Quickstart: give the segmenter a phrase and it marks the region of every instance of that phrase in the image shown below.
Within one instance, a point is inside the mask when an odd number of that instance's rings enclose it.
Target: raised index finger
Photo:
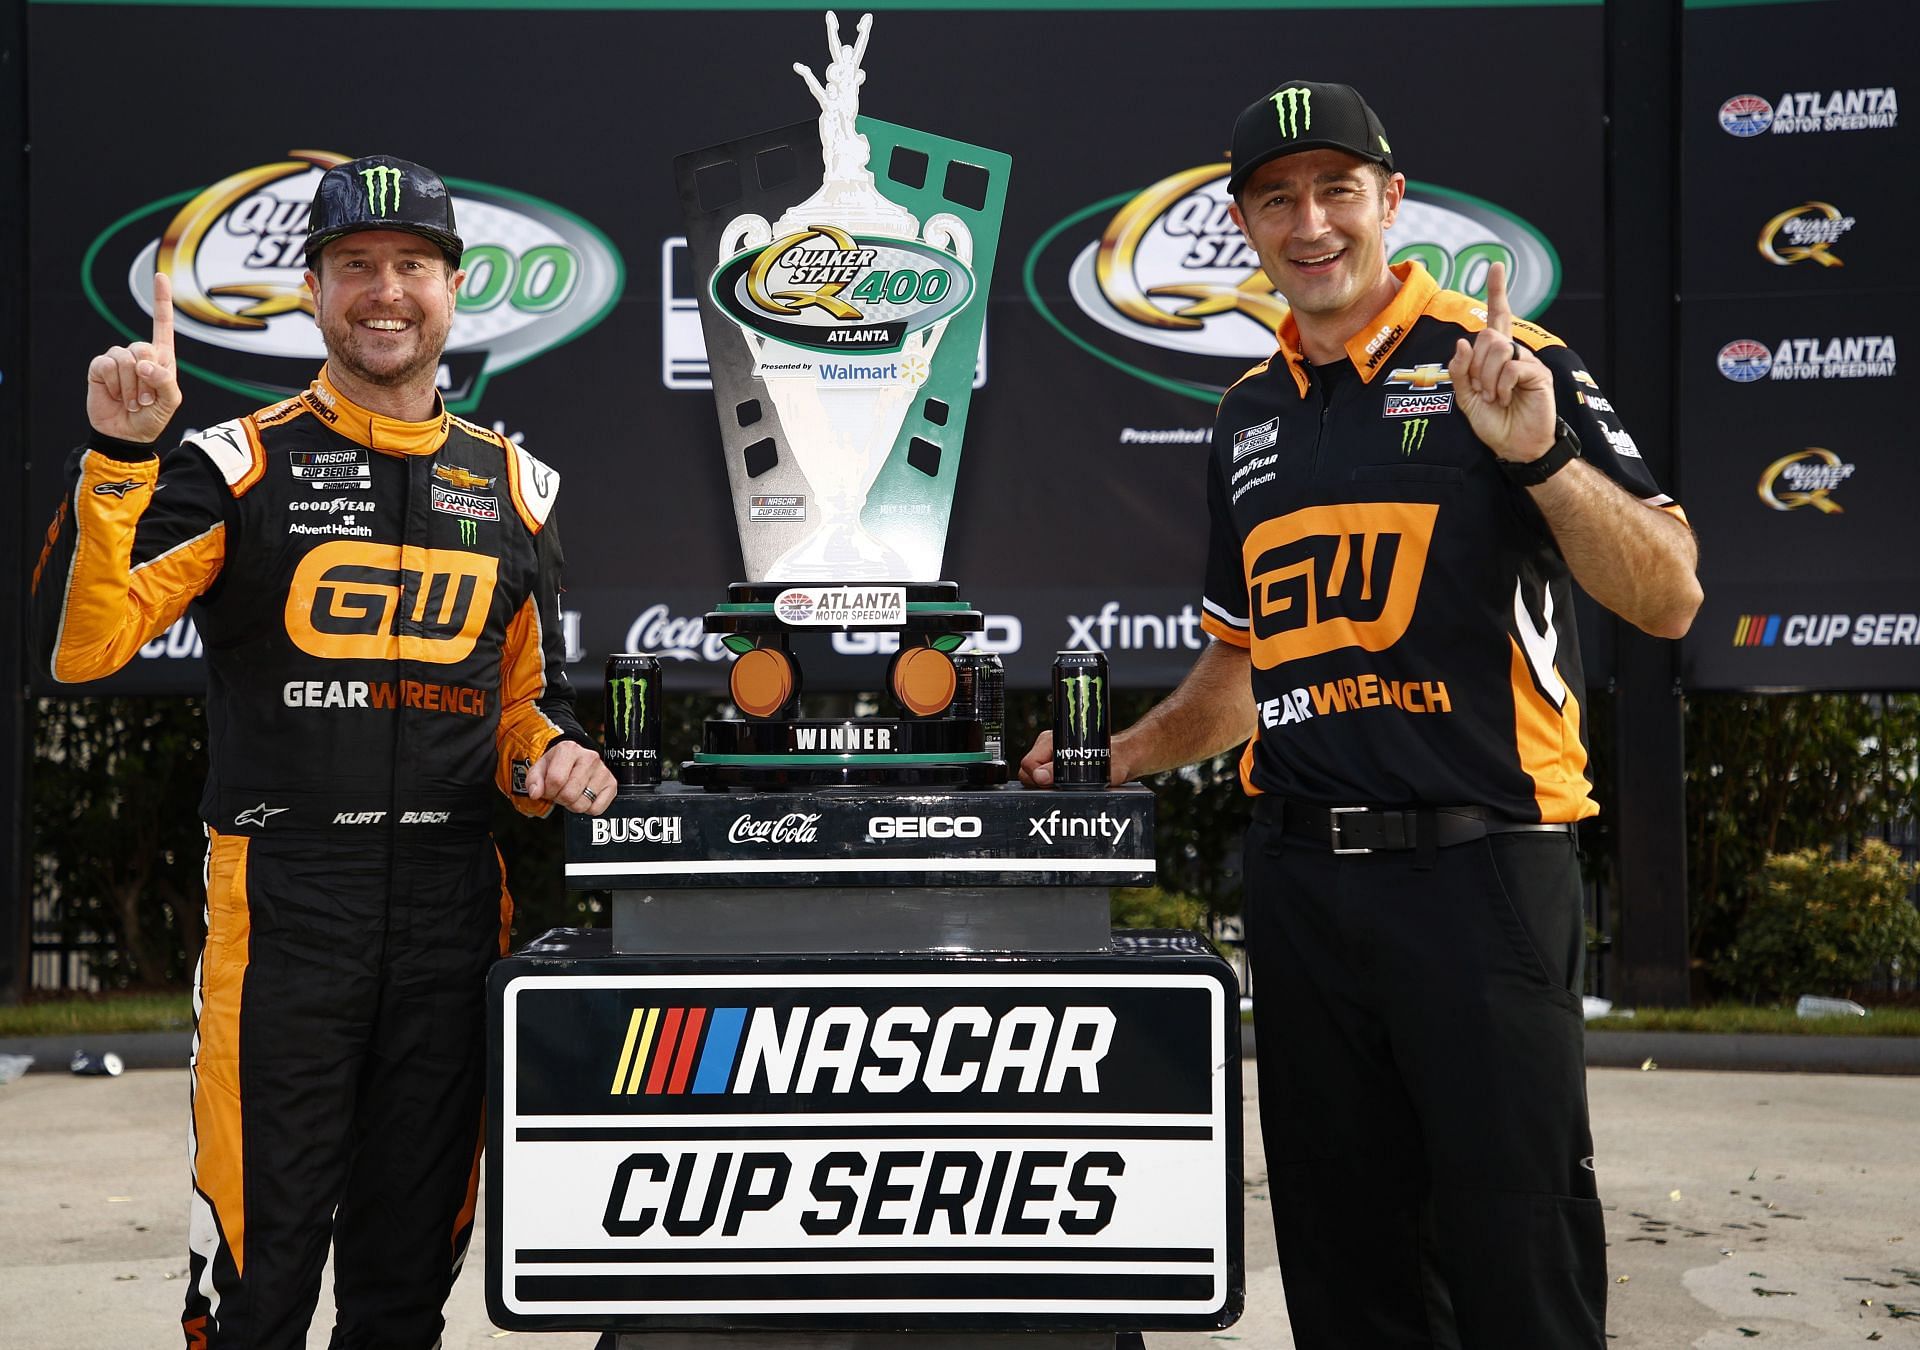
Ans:
[[[154,280],[154,294],[152,336],[151,341],[162,364],[172,365],[174,319],[170,278],[165,272],[156,272]]]
[[[1507,337],[1511,337],[1513,317],[1508,298],[1504,262],[1497,261],[1490,264],[1488,274],[1488,292],[1487,301],[1488,327]]]

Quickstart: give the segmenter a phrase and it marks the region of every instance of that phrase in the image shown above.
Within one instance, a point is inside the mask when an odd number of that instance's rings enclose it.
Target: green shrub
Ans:
[[[1112,923],[1115,928],[1138,929],[1191,929],[1209,935],[1209,921],[1207,906],[1197,898],[1154,886],[1139,888],[1116,887],[1111,892]]]
[[[1920,913],[1907,898],[1920,867],[1902,862],[1897,852],[1882,841],[1869,839],[1848,860],[1836,860],[1826,846],[1767,856],[1757,894],[1739,924],[1734,942],[1715,964],[1714,973],[1749,998],[1811,994],[1849,996],[1885,969],[1911,979],[1920,967]]]

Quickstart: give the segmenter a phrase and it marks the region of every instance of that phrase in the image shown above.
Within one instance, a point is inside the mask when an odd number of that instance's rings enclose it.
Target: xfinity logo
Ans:
[[[866,832],[868,840],[980,838],[984,823],[978,816],[876,816],[868,819]]]
[[[1203,650],[1208,640],[1201,631],[1199,617],[1189,603],[1176,615],[1129,615],[1120,613],[1117,601],[1109,601],[1095,614],[1067,616],[1071,629],[1067,650],[1151,649],[1156,650]]]
[[[603,817],[591,818],[591,843],[594,847],[617,843],[679,844],[683,842],[683,823],[680,817]]]
[[[728,832],[728,840],[732,843],[780,844],[787,843],[803,844],[817,842],[817,823],[821,818],[820,813],[802,813],[794,812],[772,820],[761,820],[744,813],[734,821]]]
[[[1043,817],[1029,818],[1029,838],[1038,838],[1050,846],[1063,839],[1086,838],[1110,840],[1117,849],[1134,822],[1129,819],[1103,813],[1091,817],[1078,817],[1065,814],[1056,808]]]

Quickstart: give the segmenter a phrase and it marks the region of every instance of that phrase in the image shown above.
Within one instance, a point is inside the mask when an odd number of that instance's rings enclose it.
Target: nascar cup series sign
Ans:
[[[181,367],[209,383],[269,401],[306,386],[326,356],[304,279],[308,207],[322,174],[349,157],[332,151],[293,150],[284,158],[238,169],[207,186],[184,191],[134,210],[101,232],[82,262],[83,286],[96,310],[131,340],[148,326],[154,273],[166,272],[172,281]],[[491,376],[524,363],[590,329],[610,311],[624,284],[619,257],[601,231],[562,208],[511,190],[450,178],[467,274],[437,381],[450,411],[472,411]]]
[[[489,1230],[512,1244],[492,1254],[491,1310],[502,1327],[877,1326],[1004,1327],[1227,1326],[1239,1312],[1238,1061],[1225,1038],[1236,1007],[1226,966],[1208,954],[1158,954],[954,959],[908,967],[897,958],[797,958],[675,970],[672,962],[612,957],[554,975],[517,958],[504,982],[502,1063]]]

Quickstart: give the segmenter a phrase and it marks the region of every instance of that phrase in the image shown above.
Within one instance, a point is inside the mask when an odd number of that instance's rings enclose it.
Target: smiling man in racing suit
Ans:
[[[210,771],[200,809],[208,830],[206,947],[196,976],[189,1285],[183,1322],[188,1347],[303,1347],[331,1238],[335,1261],[335,1347],[433,1347],[471,1229],[482,1129],[485,970],[506,946],[512,904],[486,822],[495,785],[524,813],[605,811],[616,785],[573,714],[558,631],[561,554],[553,512],[559,477],[522,448],[445,412],[434,383],[463,275],[451,201],[439,176],[409,162],[376,155],[326,172],[310,210],[307,279],[329,360],[308,390],[248,416],[192,433],[162,461],[154,449],[178,406],[170,279],[155,276],[152,340],[96,356],[88,371],[89,443],[79,451],[33,581],[40,656],[62,682],[107,676],[184,613],[191,613],[207,651]]]

